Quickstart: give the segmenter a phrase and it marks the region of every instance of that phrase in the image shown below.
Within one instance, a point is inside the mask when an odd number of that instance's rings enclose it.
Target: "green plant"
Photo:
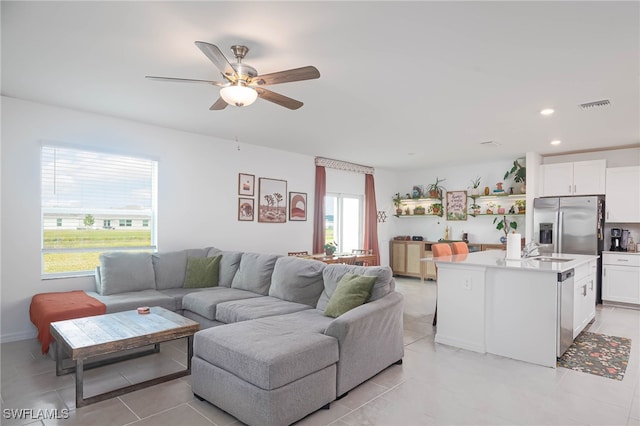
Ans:
[[[427,186],[427,190],[432,198],[442,198],[442,191],[447,189],[440,185],[441,181],[442,182],[446,180],[447,179],[442,179],[442,180],[437,177],[435,183],[430,184]]]
[[[402,197],[401,197],[399,192],[394,195],[393,200],[394,205],[397,209],[401,207],[403,205],[402,201]]]
[[[471,180],[472,186],[475,189],[477,189],[480,185],[481,178],[480,177],[476,177],[478,178]]]
[[[443,207],[441,203],[434,203],[429,206],[429,213],[431,213],[437,215],[442,215],[442,211]]]
[[[333,242],[325,243],[323,247],[326,250],[334,251],[337,249],[338,245],[334,240]]]
[[[512,222],[507,221],[506,216],[502,216],[504,217],[500,220],[498,220],[499,218],[498,217],[494,218],[494,219],[493,223],[496,224],[496,229],[498,230],[502,230],[504,233],[506,238],[511,230],[516,230],[518,225],[516,221],[510,221]]]
[[[518,160],[515,160],[511,169],[506,172],[503,179],[507,179],[512,174],[515,182],[526,184],[526,167],[520,164]]]

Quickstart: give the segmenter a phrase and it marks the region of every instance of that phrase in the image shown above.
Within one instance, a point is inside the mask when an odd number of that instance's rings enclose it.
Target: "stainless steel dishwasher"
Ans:
[[[557,294],[557,307],[558,311],[557,332],[557,357],[561,357],[573,342],[573,324],[574,294],[574,268],[563,272],[558,273]]]

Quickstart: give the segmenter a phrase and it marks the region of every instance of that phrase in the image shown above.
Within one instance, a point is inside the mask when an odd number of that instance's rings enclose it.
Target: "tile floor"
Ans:
[[[484,355],[435,344],[432,320],[435,301],[435,287],[433,282],[422,284],[417,279],[398,279],[398,288],[405,296],[404,321],[406,350],[403,365],[390,367],[350,392],[346,397],[331,404],[330,410],[321,410],[300,421],[297,425],[450,425],[640,425],[640,311],[598,306],[596,321],[590,327],[591,331],[631,338],[633,342],[630,362],[623,382],[564,369],[550,369],[491,355]],[[73,375],[56,377],[54,360],[40,355],[36,339],[1,344],[1,370],[2,425],[169,425],[240,425],[236,419],[213,406],[195,399],[191,392],[189,376],[75,410]],[[85,394],[89,395],[183,368],[186,359],[185,342],[180,341],[162,344],[162,353],[86,372]],[[48,409],[69,410],[69,419],[7,419],[8,409]]]

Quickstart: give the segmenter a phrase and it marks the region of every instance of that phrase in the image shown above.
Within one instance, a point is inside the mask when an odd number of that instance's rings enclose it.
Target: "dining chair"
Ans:
[[[340,263],[346,264],[349,265],[354,265],[356,260],[357,256],[353,255],[355,256],[348,256],[340,257]]]
[[[469,251],[468,246],[466,242],[452,242],[451,245],[453,255],[461,254],[465,254],[469,253]]]
[[[352,249],[352,254],[359,255],[369,255],[373,254],[373,249]],[[361,266],[365,266],[365,262],[363,261],[357,261],[356,260],[355,265]]]
[[[434,258],[444,256],[449,256],[453,255],[451,246],[447,243],[439,243],[437,244],[433,244],[431,247]],[[436,265],[436,304],[432,326],[437,326],[437,283],[438,269]]]
[[[297,251],[295,252],[288,252],[288,256],[308,256],[308,251]]]

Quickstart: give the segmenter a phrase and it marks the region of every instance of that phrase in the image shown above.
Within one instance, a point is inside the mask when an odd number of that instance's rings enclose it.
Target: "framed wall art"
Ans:
[[[255,176],[250,174],[239,173],[238,190],[238,195],[247,196],[254,196]]]
[[[239,198],[238,205],[238,221],[254,221],[254,198]]]
[[[446,216],[447,220],[453,221],[458,220],[467,220],[467,191],[448,191],[446,194]]]
[[[286,197],[287,191],[287,181],[260,177],[259,182],[258,213],[258,222],[269,223],[285,223],[287,214],[287,201]]]
[[[307,193],[293,192],[289,192],[289,221],[307,221]]]

